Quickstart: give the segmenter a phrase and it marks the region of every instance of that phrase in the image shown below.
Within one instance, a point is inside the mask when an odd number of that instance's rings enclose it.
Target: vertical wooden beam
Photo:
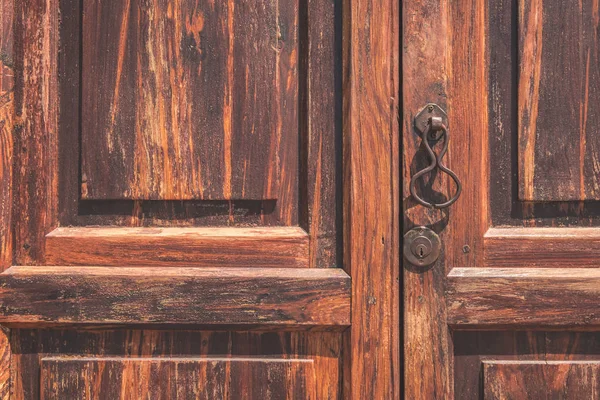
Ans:
[[[403,1],[403,142],[403,184],[404,232],[421,225],[429,227],[438,233],[444,242],[447,236],[445,229],[448,219],[448,212],[426,209],[412,200],[409,188],[411,176],[419,170],[423,169],[428,161],[426,153],[420,149],[421,141],[414,128],[414,116],[429,103],[436,103],[447,111],[448,50],[448,30],[448,0],[425,0],[420,1]],[[444,284],[446,273],[446,263],[442,259],[430,268],[415,268],[404,261],[404,315],[404,355],[405,399],[431,399],[452,398],[450,337],[446,323],[446,311],[444,293]],[[444,200],[437,197],[439,193],[448,194],[447,190],[454,190],[445,177],[438,174],[434,187],[430,191],[425,184],[416,186],[423,189],[423,196],[430,199]]]
[[[441,259],[430,268],[420,268],[404,263],[404,300],[405,398],[416,399],[454,398],[453,369],[453,345],[447,322],[445,290],[448,271],[456,267],[477,267],[483,262],[483,235],[489,226],[488,195],[489,188],[488,169],[488,105],[487,0],[426,0],[422,1],[405,1],[403,11],[403,99],[404,113],[403,148],[404,232],[418,225],[428,226],[440,235],[444,249]],[[411,198],[409,189],[410,177],[430,161],[421,149],[421,140],[413,128],[413,119],[417,112],[430,101],[438,104],[448,112],[450,137],[449,150],[444,161],[458,176],[463,184],[462,195],[454,205],[442,211],[430,210],[416,204]],[[441,200],[449,197],[457,190],[451,180],[444,174],[436,174],[431,191],[425,181],[421,187],[425,197]]]
[[[14,2],[14,16],[15,20],[14,43],[16,79],[15,84],[15,139],[14,170],[13,219],[15,236],[14,261],[17,265],[27,264],[32,265],[42,264],[44,260],[45,235],[56,225],[57,201],[57,172],[58,81],[57,70],[58,46],[58,0],[26,0]]]
[[[341,61],[337,45],[341,36],[337,24],[339,11],[336,6],[339,2],[328,0],[309,0],[307,5],[306,30],[307,37],[304,44],[305,65],[301,66],[306,72],[304,93],[306,97],[306,123],[306,132],[302,132],[304,140],[303,150],[306,154],[303,174],[307,180],[302,196],[307,196],[299,204],[305,204],[308,211],[307,216],[303,220],[304,227],[310,236],[310,267],[340,267],[338,233],[341,229],[340,223],[339,190],[341,186],[341,177],[337,168],[342,149],[340,144],[339,119],[341,110],[335,100],[340,99],[337,82],[342,78],[336,75]]]
[[[0,271],[9,268],[12,262],[13,255],[11,222],[12,218],[12,170],[13,148],[14,110],[14,77],[13,32],[14,0],[0,0]],[[0,334],[0,400],[8,400],[10,395],[10,362],[11,354],[9,342],[9,330],[1,329]]]
[[[400,283],[399,254],[400,240],[399,129],[400,73],[399,68],[400,2],[396,0],[351,0],[348,8],[349,16],[349,70],[345,88],[351,99],[345,103],[347,123],[345,187],[348,192],[345,212],[347,266],[353,282],[352,323],[347,346],[351,358],[346,387],[348,397],[354,399],[400,399],[400,326],[399,289]]]

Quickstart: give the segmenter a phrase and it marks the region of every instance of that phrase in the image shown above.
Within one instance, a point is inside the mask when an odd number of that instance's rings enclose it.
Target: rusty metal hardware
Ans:
[[[457,175],[443,164],[442,159],[448,150],[449,140],[449,136],[447,126],[447,117],[444,111],[438,106],[434,104],[429,104],[419,113],[415,119],[415,126],[421,134],[422,141],[426,149],[431,161],[430,165],[417,173],[411,178],[410,187],[410,193],[417,203],[429,208],[440,209],[447,208],[459,199],[462,189],[462,185]],[[451,199],[443,203],[430,203],[421,198],[416,192],[416,186],[417,180],[426,174],[432,172],[436,167],[451,177],[456,185],[456,192]],[[434,145],[441,140],[443,140],[443,145],[441,150],[438,155],[433,151],[431,141]]]
[[[410,230],[404,235],[404,254],[408,262],[416,266],[426,267],[435,263],[439,257],[441,248],[441,242],[439,236],[429,228],[421,226]]]

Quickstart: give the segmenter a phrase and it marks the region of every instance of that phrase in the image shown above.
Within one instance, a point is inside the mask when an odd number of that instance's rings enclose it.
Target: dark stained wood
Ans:
[[[531,268],[535,267],[548,268],[598,268],[600,264],[600,229],[596,228],[491,228],[486,234],[484,240],[484,267],[512,267]]]
[[[495,226],[528,226],[549,227],[568,226],[575,227],[600,225],[600,203],[595,201],[570,201],[566,202],[556,201],[546,201],[532,202],[520,200],[518,176],[519,164],[518,113],[519,37],[519,3],[511,0],[495,0],[489,3],[489,21],[495,21],[489,24],[489,59],[490,63],[489,106],[490,121],[488,126],[490,149],[490,191],[492,200],[489,205],[493,221]],[[567,98],[562,96],[563,106],[567,108]],[[580,105],[578,100],[572,107],[579,110]],[[572,131],[578,131],[579,121]],[[554,149],[554,143],[547,144]]]
[[[464,400],[482,400],[484,391],[483,370],[483,362],[498,360],[504,361],[513,360],[544,360],[546,356],[546,349],[547,341],[545,332],[517,331],[454,331],[453,335],[454,365],[454,374],[456,378],[454,382],[455,397]]]
[[[13,259],[12,203],[12,199],[13,136],[15,125],[14,100],[14,69],[15,61],[13,49],[14,43],[14,0],[0,0],[0,271],[4,270],[11,266]],[[8,329],[2,328],[0,332],[0,400],[10,400],[10,364],[11,354]]]
[[[13,153],[13,199],[14,248],[13,261],[17,264],[25,264],[34,265],[43,263],[45,236],[56,224],[57,198],[57,140],[56,133],[58,121],[57,72],[58,38],[56,34],[58,27],[58,0],[35,0],[26,2],[15,2],[14,14],[15,22],[14,40],[15,64],[15,115],[14,148],[19,150]]]
[[[13,48],[14,2],[9,0],[0,0],[0,7],[0,271],[8,268],[13,262],[12,203],[12,199],[13,136],[15,127],[14,98],[14,59]]]
[[[301,168],[301,186],[300,197],[301,203],[306,202],[307,215],[301,218],[301,224],[310,234],[310,264],[319,267],[331,267],[340,266],[341,232],[341,158],[342,154],[341,127],[341,77],[339,73],[341,65],[341,56],[339,46],[342,35],[338,24],[342,13],[336,2],[325,0],[312,0],[307,2],[306,17],[308,26],[302,50],[305,58],[301,69],[306,71],[306,86],[301,91],[301,96],[306,96],[306,101],[301,101],[301,105],[306,107],[306,125],[301,133],[304,141],[301,150],[307,153]]]
[[[402,175],[404,223],[403,227],[404,233],[418,225],[433,226],[438,216],[419,206],[411,198],[409,187],[411,175],[426,167],[425,153],[420,150],[420,138],[415,134],[413,118],[427,103],[434,102],[447,110],[447,62],[439,57],[446,54],[449,42],[448,19],[449,11],[447,2],[436,0],[420,2],[404,1],[402,13],[403,22],[402,31],[403,44],[402,63],[403,127],[402,134]],[[436,394],[451,397],[451,379],[448,360],[448,330],[445,325],[445,301],[443,297],[443,290],[445,271],[442,263],[427,271],[412,269],[403,259],[404,382],[404,398],[425,399],[435,398]],[[432,190],[423,190],[425,185],[418,185],[418,191],[423,197],[442,192],[444,185],[438,180],[432,182]]]
[[[596,1],[583,1],[577,7],[563,2],[548,2],[519,0],[519,82],[518,93],[519,115],[519,197],[523,200],[545,201],[600,200],[600,186],[597,178],[600,173],[600,143],[597,127],[600,120],[600,75],[598,47],[599,7]]]
[[[447,325],[445,290],[446,273],[455,266],[478,266],[482,261],[483,235],[489,226],[487,179],[488,162],[487,111],[481,104],[487,104],[488,66],[486,32],[488,28],[486,0],[463,0],[452,2],[434,1],[404,2],[403,52],[403,185],[404,233],[417,226],[427,226],[439,234],[444,245],[444,254],[435,265],[426,269],[413,266],[404,259],[404,323],[405,397],[413,399],[453,398],[452,345]],[[430,210],[420,206],[411,197],[409,187],[412,176],[430,164],[420,136],[414,129],[414,116],[431,101],[447,111],[449,118],[449,151],[443,160],[458,176],[463,183],[463,191],[459,200],[447,210],[441,211]],[[444,202],[457,191],[454,184],[444,173],[432,173],[417,184],[417,192],[430,201]],[[439,153],[442,145],[435,145],[434,150]]]
[[[546,361],[486,361],[483,368],[484,390],[484,396],[485,400],[516,399],[595,399],[600,397],[600,362]]]
[[[210,372],[210,359],[228,361],[230,369],[226,369],[221,377],[213,375],[223,387],[234,388],[242,384],[249,390],[259,390],[259,386],[269,386],[268,380],[253,379],[253,374],[259,370],[258,363],[283,365],[287,363],[308,368],[306,376],[299,373],[286,375],[284,381],[287,386],[284,392],[290,399],[294,390],[302,387],[316,399],[340,399],[340,366],[341,338],[340,333],[281,332],[277,333],[173,331],[124,330],[91,332],[70,330],[14,330],[12,345],[15,352],[13,375],[15,382],[13,400],[40,399],[40,376],[44,367],[50,366],[56,360],[78,363],[80,358],[117,360],[130,366],[119,385],[126,391],[130,387],[150,387],[154,384],[169,385],[165,368],[160,375],[156,369],[156,359],[163,360],[163,366],[172,365],[186,359],[205,364],[207,369],[196,368],[195,372],[189,371],[190,363],[179,367],[179,377],[202,377],[204,372]],[[104,373],[91,376],[84,386],[93,391],[101,388],[101,383],[110,379],[106,367]],[[144,375],[150,377],[143,383],[135,379],[140,376],[130,372],[153,373],[152,367],[157,374]],[[270,366],[273,370],[273,384],[281,381],[279,369]],[[235,360],[248,361],[247,365],[233,365]],[[201,398],[241,398],[233,396],[214,397]],[[179,390],[184,391],[189,388],[179,384]],[[206,388],[217,381],[206,381]],[[190,378],[190,387],[197,384]],[[135,367],[134,362],[139,362],[140,369]],[[73,354],[81,356],[74,359]],[[123,398],[142,398],[135,396]]]
[[[351,22],[348,40],[351,44],[348,55],[349,70],[345,85],[350,97],[345,114],[348,119],[345,130],[349,133],[345,143],[345,174],[346,200],[345,265],[352,278],[352,323],[345,347],[348,352],[346,362],[351,363],[347,369],[345,397],[353,399],[380,398],[391,399],[400,398],[400,273],[399,269],[400,227],[400,157],[399,153],[400,143],[400,42],[400,2],[392,1],[357,0],[349,2],[348,17]]]
[[[48,357],[41,360],[41,373],[42,399],[78,399],[82,400],[103,399],[195,399],[301,399],[316,398],[317,386],[313,360],[305,359],[231,358],[84,358]]]
[[[0,333],[0,400],[10,400],[11,376],[10,377],[11,367],[11,358],[12,356],[10,344],[10,333],[9,329],[2,327]]]
[[[597,300],[600,295],[600,270],[592,268],[454,268],[449,275],[447,284],[448,324],[455,326],[479,325],[518,326],[570,326],[575,327],[600,325]]]
[[[297,24],[298,6],[296,1],[255,4],[231,1],[218,3],[186,1],[172,4],[150,1],[137,5],[129,1],[121,2],[117,8],[111,1],[86,0],[83,7],[82,196],[87,199],[209,199],[279,199],[283,193],[286,208],[296,201],[298,153]]]
[[[46,262],[50,265],[68,265],[121,266],[127,267],[168,266],[220,267],[293,268],[309,267],[308,235],[301,228],[293,227],[237,228],[126,228],[104,227],[74,228],[58,228],[47,235],[46,250]]]
[[[156,267],[138,268],[96,267],[12,267],[0,275],[0,322],[6,324],[39,323],[63,323],[148,324],[243,325],[324,326],[348,326],[350,322],[350,278],[341,269],[211,268],[160,268]]]

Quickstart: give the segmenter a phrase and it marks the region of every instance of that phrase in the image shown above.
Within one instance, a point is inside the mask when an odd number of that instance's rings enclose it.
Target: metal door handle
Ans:
[[[448,130],[441,117],[437,116],[429,117],[426,129],[422,129],[422,139],[428,154],[431,161],[430,165],[424,169],[418,172],[411,178],[410,187],[410,193],[416,202],[426,207],[437,209],[442,209],[448,207],[458,200],[462,190],[462,185],[457,175],[443,164],[442,159],[448,150],[449,140]],[[430,203],[421,198],[416,192],[416,184],[417,180],[426,174],[433,171],[436,167],[450,176],[454,181],[456,185],[456,192],[452,198],[446,202],[442,203]],[[444,144],[439,154],[434,152],[429,142],[431,139],[436,140],[443,139]]]

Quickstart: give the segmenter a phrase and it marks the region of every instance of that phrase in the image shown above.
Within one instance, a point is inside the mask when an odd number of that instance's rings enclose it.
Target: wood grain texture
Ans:
[[[279,199],[283,193],[287,206],[297,198],[298,135],[297,32],[298,5],[296,1],[260,3],[236,2],[185,1],[169,4],[157,1],[113,3],[105,0],[85,0],[83,7],[83,56],[82,197],[88,199],[143,199],[166,200],[203,199],[211,200],[248,199]]]
[[[309,0],[306,5],[306,24],[308,25],[300,44],[303,56],[301,71],[307,71],[301,92],[301,106],[306,108],[305,119],[301,120],[301,151],[305,153],[301,167],[301,184],[300,197],[301,209],[306,209],[307,215],[301,219],[301,224],[310,235],[310,264],[320,267],[332,267],[341,265],[341,200],[341,161],[342,157],[341,118],[341,78],[339,73],[341,65],[341,56],[339,46],[342,35],[338,22],[343,17],[338,3],[326,0]]]
[[[519,177],[518,103],[519,55],[519,1],[497,0],[489,3],[490,13],[489,20],[495,22],[489,24],[489,67],[490,73],[489,96],[489,109],[490,119],[488,127],[490,151],[490,189],[491,195],[490,210],[495,226],[579,227],[600,226],[600,203],[593,201],[521,201],[519,194]],[[565,103],[561,94],[558,101]],[[556,140],[562,140],[562,131]],[[550,148],[555,149],[554,143],[550,143]],[[578,103],[573,103],[575,108],[579,107]],[[573,126],[576,131],[580,125]],[[578,9],[579,3],[573,6]],[[544,172],[538,168],[538,172]]]
[[[316,398],[316,379],[313,360],[302,359],[233,358],[86,358],[47,357],[41,360],[41,400],[58,399],[88,400],[99,399],[178,399],[182,400],[205,399],[303,399]]]
[[[400,274],[399,267],[400,229],[400,175],[400,127],[399,123],[400,85],[400,3],[392,0],[356,0],[348,5],[350,51],[348,55],[349,75],[346,79],[347,92],[350,97],[346,112],[348,137],[345,144],[345,173],[346,201],[345,266],[352,278],[352,323],[346,345],[347,355],[346,397],[353,399],[377,398],[394,399],[400,397]]]
[[[429,0],[421,2],[403,2],[402,16],[403,20],[402,87],[403,104],[402,171],[404,224],[404,233],[416,226],[433,226],[439,217],[411,201],[409,185],[412,175],[425,167],[424,151],[419,151],[421,143],[414,130],[414,117],[426,104],[433,102],[447,110],[448,72],[447,51],[449,42],[449,10],[447,1]],[[451,397],[451,378],[448,347],[448,330],[445,325],[446,312],[443,291],[445,269],[442,263],[427,271],[412,269],[403,259],[403,314],[404,398],[417,399],[432,399],[437,395]],[[418,193],[429,198],[439,196],[444,187],[442,181],[431,178],[429,191],[424,184],[416,186]]]
[[[0,128],[0,271],[8,268],[13,262],[12,203],[13,184],[12,180],[13,168],[13,137],[15,126],[14,93],[14,66],[13,39],[14,17],[14,1],[0,0],[0,7]]]
[[[596,326],[600,324],[600,316],[597,312],[597,300],[600,293],[600,270],[589,268],[571,268],[567,269],[549,268],[454,268],[449,275],[447,284],[448,324],[456,326],[523,326],[527,327],[540,326],[569,326],[573,327]]]
[[[156,266],[232,267],[281,268],[300,268],[309,266],[309,237],[301,228],[293,227],[235,228],[156,228],[75,227],[71,228],[58,228],[47,235],[46,250],[46,262],[50,265],[79,265],[139,267]]]
[[[90,267],[12,267],[0,275],[0,322],[7,324],[32,323],[43,323],[166,324],[229,325],[336,326],[342,327],[350,325],[350,278],[340,269],[208,268],[162,268],[158,267],[136,268]]]
[[[579,362],[567,361],[563,362],[515,361],[486,361],[483,368],[484,390],[484,399],[491,400],[529,399],[533,400],[554,399],[560,400],[573,399],[595,399],[600,397],[600,362]]]
[[[12,400],[25,400],[41,398],[40,377],[42,373],[42,365],[47,366],[49,361],[59,359],[77,362],[81,358],[90,359],[117,359],[125,363],[129,360],[140,361],[141,368],[136,369],[144,375],[152,371],[153,360],[159,359],[172,365],[182,359],[205,360],[206,369],[197,368],[193,371],[179,369],[179,376],[202,377],[202,373],[209,372],[210,359],[225,360],[231,362],[220,377],[213,375],[223,387],[234,388],[244,383],[251,390],[259,390],[259,386],[269,386],[269,379],[253,379],[251,366],[241,368],[233,365],[234,360],[262,361],[300,364],[310,362],[309,375],[291,374],[285,376],[284,381],[287,386],[283,394],[292,399],[293,390],[303,387],[315,399],[340,399],[340,366],[341,338],[340,333],[318,332],[289,332],[269,333],[241,332],[118,330],[85,331],[67,330],[14,330],[12,345],[15,351],[13,375],[15,382]],[[111,379],[105,367],[104,372],[90,376],[83,386],[92,392],[102,388],[101,384]],[[122,381],[118,383],[124,389],[140,387],[142,383],[136,379],[139,375],[128,373],[122,375]],[[162,373],[148,376],[147,387],[158,384],[169,385],[164,367]],[[281,381],[278,374],[273,374],[273,385]],[[136,368],[132,365],[127,372],[135,372]],[[226,395],[218,398],[241,398]],[[181,385],[178,390],[186,390],[187,386]],[[192,387],[196,384],[191,378],[189,383]],[[124,397],[103,397],[119,399]],[[263,399],[259,396],[250,398]]]
[[[447,325],[445,290],[446,273],[455,266],[478,266],[482,261],[483,235],[489,226],[488,197],[488,139],[487,134],[488,112],[481,104],[487,104],[488,78],[487,34],[488,24],[488,2],[479,0],[404,2],[403,52],[403,186],[404,232],[418,226],[427,226],[439,234],[444,244],[444,254],[433,267],[425,269],[413,266],[404,259],[404,323],[405,397],[414,399],[453,398],[452,345]],[[426,104],[434,102],[449,113],[449,151],[444,161],[458,176],[463,183],[463,192],[457,203],[447,210],[438,211],[426,209],[418,205],[410,195],[409,185],[414,174],[430,164],[421,139],[414,128],[414,117]],[[433,173],[417,183],[417,192],[429,201],[445,202],[456,192],[456,186],[444,173]],[[442,147],[438,143],[433,149],[438,153]]]
[[[453,331],[453,338],[454,362],[453,368],[456,379],[454,381],[455,398],[463,400],[479,400],[484,399],[483,363],[495,361],[543,360],[547,358],[547,347],[551,342],[545,332],[513,330],[499,331],[474,331]],[[565,349],[561,349],[555,356],[569,359],[564,355]]]
[[[14,263],[34,265],[43,263],[44,257],[45,236],[56,224],[57,202],[57,132],[58,116],[57,67],[58,45],[58,0],[35,0],[24,2],[15,2],[14,15],[15,20],[14,43],[16,77],[15,82],[15,115],[14,148],[19,150],[14,152],[13,177],[13,185]]]
[[[14,50],[14,0],[0,0],[0,272],[10,267],[13,261],[12,198],[13,137],[15,126],[14,93],[14,67],[15,63]],[[10,400],[10,368],[11,352],[9,340],[10,334],[9,329],[4,328],[0,329],[0,400]]]
[[[486,234],[484,240],[484,267],[557,268],[596,268],[600,266],[600,228],[564,228],[491,228]]]
[[[534,1],[519,0],[519,86],[518,93],[519,115],[519,196],[521,200],[538,201],[600,200],[600,186],[598,179],[600,168],[598,157],[600,150],[600,142],[596,126],[600,120],[598,109],[600,105],[600,75],[598,46],[599,8],[597,1],[584,1],[576,5],[538,0]]]

